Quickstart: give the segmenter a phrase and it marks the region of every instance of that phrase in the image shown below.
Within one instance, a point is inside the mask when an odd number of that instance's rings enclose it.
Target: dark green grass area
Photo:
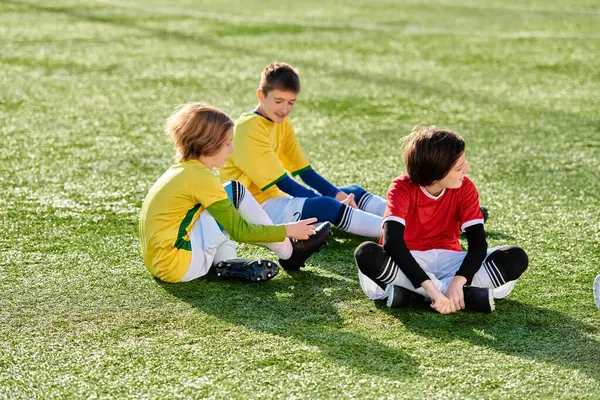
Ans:
[[[467,1],[279,2],[109,1],[0,1],[0,340],[0,398],[256,398],[600,398],[600,314],[593,303],[592,281],[600,271],[600,113],[600,9],[595,1],[538,1],[518,2]],[[284,273],[263,285],[219,281],[212,276],[185,284],[163,284],[150,277],[139,255],[137,216],[147,190],[172,161],[172,149],[161,127],[176,105],[196,100],[213,104],[235,117],[255,106],[255,92],[262,67],[275,60],[291,62],[301,70],[302,90],[291,120],[313,167],[338,185],[358,183],[381,196],[402,169],[398,140],[419,122],[453,128],[466,138],[471,175],[491,216],[486,226],[490,246],[516,243],[528,251],[531,265],[508,299],[497,302],[497,311],[489,316],[465,312],[443,316],[426,309],[390,310],[365,298],[358,283],[352,253],[362,239],[338,232],[326,249],[312,258],[302,272],[294,276]],[[240,257],[276,258],[264,248],[240,244]]]

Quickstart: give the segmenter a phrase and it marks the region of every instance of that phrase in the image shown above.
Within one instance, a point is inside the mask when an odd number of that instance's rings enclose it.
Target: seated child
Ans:
[[[267,66],[262,73],[260,84],[257,92],[258,104],[255,110],[242,114],[236,122],[233,142],[236,151],[227,161],[221,172],[222,181],[239,180],[258,201],[274,223],[283,223],[301,218],[316,218],[320,221],[329,221],[339,229],[367,237],[379,237],[381,233],[381,218],[385,209],[385,200],[366,191],[358,185],[336,187],[314,170],[309,163],[298,142],[288,117],[293,109],[300,90],[300,82],[296,69],[284,63],[274,63]],[[293,176],[297,175],[309,186],[316,190],[311,190],[298,183],[288,175],[288,171]]]
[[[139,228],[141,249],[145,264],[152,275],[166,282],[186,282],[206,275],[214,264],[216,276],[238,278],[254,281],[263,281],[273,278],[279,271],[275,263],[263,260],[255,261],[237,259],[235,244],[232,240],[250,243],[265,243],[280,259],[280,263],[292,270],[300,268],[308,257],[324,245],[330,230],[330,224],[310,225],[316,222],[315,218],[275,226],[249,192],[239,182],[231,181],[223,185],[212,170],[221,167],[232,152],[233,121],[224,113],[215,108],[200,104],[189,104],[182,107],[170,117],[167,123],[167,131],[177,150],[176,163],[167,170],[150,189],[142,205]]]
[[[414,132],[405,139],[403,157],[406,173],[396,178],[390,186],[387,196],[387,205],[383,221],[383,233],[379,245],[372,242],[364,242],[355,250],[355,260],[359,270],[359,278],[363,291],[373,300],[386,298],[389,307],[409,305],[421,300],[430,301],[432,308],[441,313],[450,313],[463,309],[490,312],[494,310],[494,299],[503,298],[511,292],[517,280],[528,266],[528,258],[524,250],[518,247],[506,246],[488,250],[477,189],[466,175],[470,170],[465,159],[465,144],[459,134],[430,125]],[[469,249],[463,253],[459,240],[460,231],[465,233]]]

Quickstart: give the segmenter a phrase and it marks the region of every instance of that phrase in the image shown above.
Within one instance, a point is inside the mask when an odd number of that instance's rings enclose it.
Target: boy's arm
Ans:
[[[430,279],[429,277],[420,266],[410,252],[404,240],[404,234],[405,228],[403,224],[393,220],[388,220],[384,222],[383,237],[383,247],[385,251],[398,266],[411,282],[415,288],[420,287],[423,282]]]
[[[466,284],[470,284],[474,275],[480,267],[487,253],[487,245],[486,236],[484,228],[484,220],[479,203],[479,196],[475,186],[467,177],[459,190],[459,224],[461,224],[461,229],[466,235],[468,243],[467,254],[456,275],[466,277]]]
[[[258,225],[247,222],[241,215],[229,199],[225,199],[216,202],[205,208],[218,223],[230,236],[235,241],[246,243],[261,243],[280,242],[285,240],[286,236],[286,229],[284,225]]]
[[[310,166],[309,166],[304,169],[300,171],[296,172],[304,182],[323,196],[335,198],[335,197],[340,190],[332,184],[319,174]]]
[[[487,243],[483,223],[479,223],[465,228],[465,233],[467,237],[468,245],[467,253],[458,271],[452,280],[448,288],[446,295],[457,309],[465,309],[464,296],[464,285],[470,285],[474,275],[479,269],[487,254]]]
[[[473,277],[481,266],[486,256],[488,245],[486,240],[486,236],[483,224],[477,224],[466,228],[465,233],[467,238],[468,246],[467,253],[456,275],[465,277],[467,285],[471,284]]]
[[[404,230],[404,225],[398,221],[389,220],[384,223],[383,248],[386,252],[399,267],[402,272],[407,276],[415,288],[422,286],[425,290],[431,300],[431,307],[437,311],[444,314],[455,312],[457,309],[453,304],[439,289],[419,265],[414,258],[407,247],[403,238]]]
[[[420,287],[423,282],[430,279],[411,254],[404,239],[405,227],[405,221],[407,217],[411,202],[410,187],[402,179],[395,179],[390,185],[387,195],[387,204],[383,219],[383,247],[386,252],[399,267],[411,282],[415,288]]]
[[[281,190],[290,195],[294,197],[302,197],[304,198],[319,197],[319,195],[313,191],[304,187],[286,175],[282,178],[276,182],[277,187]]]

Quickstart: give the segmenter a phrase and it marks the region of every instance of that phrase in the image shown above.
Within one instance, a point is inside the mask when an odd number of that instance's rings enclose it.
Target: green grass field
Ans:
[[[596,0],[506,2],[465,0],[341,2],[304,1],[287,4],[271,0],[197,2],[193,1],[0,1],[0,398],[442,398],[600,398],[600,315],[593,302],[592,281],[600,271],[600,9]],[[491,216],[486,226],[489,245],[518,244],[528,251],[531,265],[509,298],[499,302],[491,316],[465,312],[444,316],[425,310],[389,310],[366,299],[359,286],[351,254],[362,239],[337,232],[329,247],[311,259],[304,271],[294,278],[283,272],[270,283],[256,285],[205,279],[173,286],[155,281],[144,268],[138,249],[138,213],[147,190],[172,161],[172,149],[161,127],[176,105],[192,101],[209,102],[234,117],[255,106],[255,91],[262,68],[271,61],[286,61],[301,69],[303,89],[291,118],[301,143],[315,168],[336,184],[359,183],[380,196],[402,170],[398,139],[420,122],[452,128],[464,135],[473,179]],[[241,244],[240,256],[275,259],[266,249]]]

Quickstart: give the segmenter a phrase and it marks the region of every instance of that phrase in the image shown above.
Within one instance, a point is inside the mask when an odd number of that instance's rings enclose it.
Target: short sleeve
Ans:
[[[228,198],[228,196],[224,189],[222,184],[217,176],[207,169],[208,170],[200,172],[195,170],[194,177],[190,182],[190,189],[193,201],[198,204],[201,204],[202,207],[206,208],[214,203]]]
[[[309,167],[309,163],[297,140],[294,130],[288,120],[284,121],[283,144],[280,158],[284,168],[295,176],[296,175]]]
[[[469,227],[478,224],[483,224],[484,222],[483,214],[481,212],[479,201],[479,196],[475,185],[466,176],[460,189],[459,206],[458,214],[460,230],[464,232]]]
[[[395,221],[400,223],[405,226],[410,203],[410,191],[407,184],[399,178],[392,182],[388,190],[386,203],[386,209],[383,218],[382,225],[387,221]]]
[[[253,183],[264,191],[272,186],[286,175],[286,171],[280,162],[268,137],[265,127],[256,119],[251,119],[236,127],[233,142],[234,152],[232,157],[237,167],[241,170],[251,179]]]

